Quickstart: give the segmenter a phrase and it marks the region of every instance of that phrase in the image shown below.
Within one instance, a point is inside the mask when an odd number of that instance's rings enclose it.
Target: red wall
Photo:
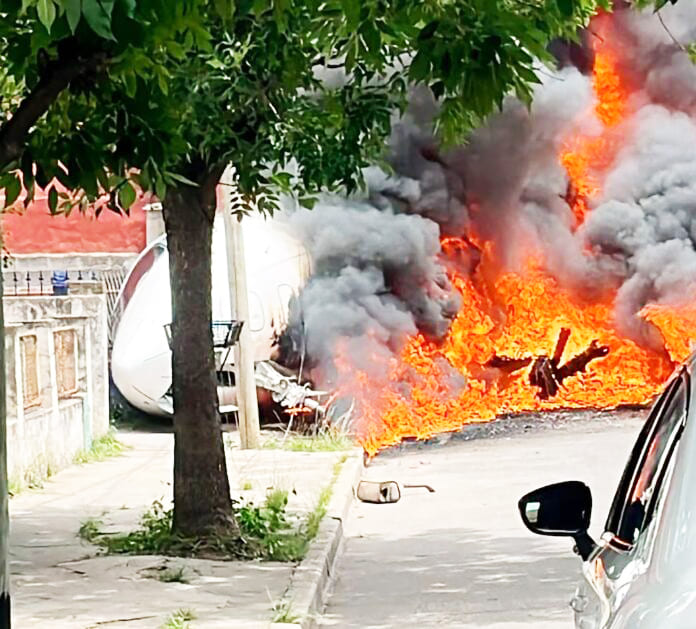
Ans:
[[[12,254],[47,253],[86,253],[97,252],[112,253],[139,252],[145,247],[146,241],[145,213],[142,208],[144,200],[138,200],[131,209],[130,216],[121,216],[104,208],[98,219],[91,211],[84,215],[75,209],[68,217],[61,215],[51,216],[45,196],[40,198],[37,193],[37,200],[22,214],[7,213],[2,218],[4,247]]]

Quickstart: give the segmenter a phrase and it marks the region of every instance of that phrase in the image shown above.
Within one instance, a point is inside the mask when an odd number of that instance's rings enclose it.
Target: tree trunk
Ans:
[[[218,410],[213,342],[211,329],[212,303],[211,251],[213,222],[215,213],[215,186],[217,178],[198,188],[182,186],[169,191],[163,205],[168,247],[173,319],[171,329],[175,444],[174,463],[174,531],[189,536],[200,536],[222,527],[228,533],[237,531],[232,507],[221,426]]]

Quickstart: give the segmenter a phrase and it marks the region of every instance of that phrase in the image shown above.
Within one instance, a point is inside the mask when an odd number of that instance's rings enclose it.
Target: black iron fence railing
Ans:
[[[109,321],[109,344],[112,340],[112,320],[120,290],[126,275],[124,269],[117,268],[113,269],[80,269],[67,271],[54,269],[26,270],[19,271],[3,270],[3,284],[5,297],[65,295],[70,295],[72,286],[74,291],[76,282],[101,282],[106,297]]]

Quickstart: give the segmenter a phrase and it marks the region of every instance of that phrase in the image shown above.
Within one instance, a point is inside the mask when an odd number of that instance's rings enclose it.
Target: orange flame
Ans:
[[[691,340],[696,334],[696,307],[646,306],[638,315],[658,330],[664,338],[666,352],[651,351],[620,335],[612,325],[613,294],[600,303],[581,302],[543,271],[542,261],[531,258],[524,273],[500,272],[492,242],[475,242],[481,257],[473,274],[456,270],[471,248],[474,236],[469,233],[468,239],[444,238],[442,242],[443,257],[451,262],[450,280],[462,297],[462,306],[443,343],[435,344],[418,335],[406,339],[397,359],[373,350],[368,357],[369,369],[357,369],[346,339],[337,347],[335,362],[341,394],[356,398],[360,413],[357,423],[357,439],[369,455],[405,439],[425,439],[442,432],[460,429],[464,424],[489,421],[503,414],[566,408],[611,408],[628,404],[645,405],[655,396],[677,362],[687,358]],[[593,81],[597,99],[595,111],[604,128],[599,136],[571,138],[558,158],[567,170],[574,191],[570,202],[579,224],[583,221],[592,199],[601,189],[600,175],[611,163],[619,144],[614,131],[626,116],[628,90],[618,71],[616,59],[603,40],[597,44]],[[538,388],[529,382],[534,358],[553,355],[561,328],[571,331],[560,362],[583,353],[595,341],[608,349],[608,354],[590,361],[583,370],[563,380],[557,393],[543,400]],[[519,361],[516,369],[504,369],[505,361]],[[377,347],[368,337],[366,346]]]
[[[601,189],[596,175],[609,166],[614,156],[616,148],[610,131],[621,123],[626,115],[626,104],[628,89],[618,71],[616,58],[604,41],[597,39],[594,44],[595,58],[593,73],[593,85],[597,100],[594,112],[604,128],[599,136],[581,136],[568,141],[560,157],[560,161],[566,170],[570,179],[569,202],[579,224],[582,223],[589,209],[589,202]]]
[[[674,367],[669,360],[619,336],[612,326],[611,303],[581,304],[541,270],[537,263],[531,263],[525,274],[507,273],[500,276],[494,286],[496,304],[484,298],[471,279],[456,276],[453,282],[463,298],[463,305],[444,342],[438,347],[419,335],[409,338],[399,358],[377,366],[385,375],[382,379],[353,368],[344,351],[339,350],[336,363],[342,384],[342,393],[359,399],[361,406],[357,437],[365,451],[372,456],[383,448],[408,438],[425,439],[442,432],[460,429],[464,424],[488,421],[502,414],[565,408],[611,408],[627,404],[647,404],[658,391]],[[579,354],[594,340],[609,347],[608,355],[590,363],[584,372],[567,379],[557,395],[547,400],[540,399],[535,388],[529,385],[529,366],[508,375],[486,365],[494,355],[520,359],[553,354],[558,335],[562,327],[572,330],[563,358]],[[688,355],[689,330],[696,329],[685,317],[663,309],[652,308],[643,315],[658,327],[665,337],[672,359],[681,361]],[[695,307],[690,314],[696,324]]]

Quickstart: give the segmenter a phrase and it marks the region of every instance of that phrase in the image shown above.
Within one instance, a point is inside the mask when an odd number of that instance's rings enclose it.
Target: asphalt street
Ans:
[[[483,438],[452,437],[448,442],[406,447],[377,457],[366,471],[365,479],[395,480],[403,484],[427,483],[437,490],[432,494],[422,489],[402,489],[402,500],[389,506],[357,503],[346,526],[347,536],[332,594],[320,626],[363,629],[440,627],[504,629],[570,629],[573,620],[568,605],[580,573],[580,560],[572,552],[571,539],[540,537],[526,531],[517,512],[517,500],[526,492],[552,482],[575,479],[584,481],[592,488],[594,504],[591,533],[600,536],[615,487],[643,418],[641,412],[617,415],[567,416],[560,421],[534,423],[534,417]]]

